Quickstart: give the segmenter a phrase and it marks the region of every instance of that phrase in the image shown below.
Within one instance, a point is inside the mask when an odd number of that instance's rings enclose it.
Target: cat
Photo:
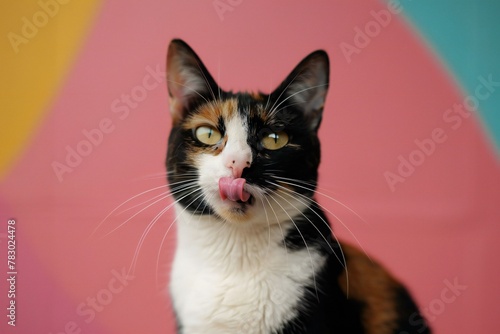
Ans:
[[[393,334],[398,333],[431,333],[407,290],[384,269],[355,248],[339,242],[332,232],[326,216],[315,198],[320,160],[320,144],[317,133],[320,125],[329,83],[329,60],[326,51],[318,50],[306,56],[271,94],[224,91],[220,88],[195,52],[183,40],[175,39],[169,45],[167,59],[167,81],[173,125],[169,137],[166,163],[168,184],[175,200],[177,232],[177,243],[171,274],[170,289],[178,333],[187,334],[347,333]]]

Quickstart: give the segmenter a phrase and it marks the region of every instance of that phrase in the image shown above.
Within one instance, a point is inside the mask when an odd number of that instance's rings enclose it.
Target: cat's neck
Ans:
[[[325,257],[314,249],[308,250],[304,248],[292,250],[284,246],[283,240],[294,224],[283,222],[276,224],[232,223],[220,221],[214,216],[195,216],[179,207],[177,219],[177,248],[172,270],[171,291],[178,316],[183,320],[183,328],[188,333],[229,333],[244,332],[275,333],[284,324],[297,316],[304,289],[308,286],[315,287],[315,278],[325,262]],[[213,317],[215,309],[217,316]]]
[[[291,223],[273,224],[259,224],[231,223],[223,221],[214,216],[206,215],[193,215],[179,208],[177,221],[178,249],[196,258],[207,265],[224,265],[228,270],[247,266],[253,267],[263,259],[267,259],[275,252],[286,252],[286,246],[284,246],[284,240]]]

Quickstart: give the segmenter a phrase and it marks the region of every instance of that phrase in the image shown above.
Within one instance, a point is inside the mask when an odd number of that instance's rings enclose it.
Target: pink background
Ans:
[[[475,117],[466,118],[456,130],[443,120],[443,113],[465,97],[438,60],[400,15],[392,15],[392,21],[348,62],[339,45],[344,42],[353,44],[354,29],[374,20],[369,11],[385,8],[379,1],[322,1],[314,4],[284,1],[264,2],[242,1],[220,19],[211,1],[195,5],[191,2],[124,2],[105,0],[70,73],[26,150],[0,187],[2,223],[14,216],[18,227],[19,274],[18,279],[18,326],[11,328],[0,322],[1,333],[59,333],[75,324],[84,333],[173,333],[174,325],[166,287],[175,238],[175,228],[170,229],[162,245],[162,239],[175,217],[169,210],[148,233],[137,259],[134,277],[87,323],[76,309],[91,297],[107,297],[115,285],[113,270],[120,272],[131,265],[139,239],[155,216],[171,202],[166,200],[149,207],[143,202],[166,190],[158,189],[133,199],[99,225],[115,207],[137,194],[165,184],[163,167],[170,120],[164,79],[122,120],[113,110],[113,102],[141,87],[149,68],[163,70],[168,42],[173,38],[182,38],[195,49],[222,88],[271,91],[305,55],[322,47],[331,57],[331,84],[320,134],[324,149],[320,181],[321,191],[349,206],[355,213],[323,195],[318,199],[343,221],[331,219],[337,235],[360,245],[405,282],[427,314],[436,333],[493,333],[497,325],[495,311],[500,294],[496,286],[500,271],[495,257],[500,252],[498,221],[499,178],[497,158]],[[383,174],[389,171],[397,174],[400,154],[407,159],[418,147],[414,141],[429,139],[434,128],[442,128],[446,138],[405,181],[391,191]],[[110,119],[114,128],[60,183],[52,167],[54,161],[65,163],[68,147],[75,148],[85,140],[82,131],[97,128],[103,119]],[[451,304],[442,302],[442,291],[455,280],[466,287]],[[108,236],[105,235],[132,217],[129,221]],[[7,272],[3,260],[0,269]]]

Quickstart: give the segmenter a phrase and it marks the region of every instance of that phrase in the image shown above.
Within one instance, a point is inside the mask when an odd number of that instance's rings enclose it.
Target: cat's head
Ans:
[[[327,54],[323,51],[313,52],[300,62],[280,85],[271,94],[257,93],[233,93],[220,88],[194,51],[182,40],[173,40],[169,46],[167,60],[167,80],[173,126],[169,138],[167,160],[168,181],[175,200],[188,212],[197,215],[210,215],[229,222],[253,222],[271,224],[292,218],[309,205],[316,187],[320,157],[320,146],[317,134],[329,83],[329,63]]]

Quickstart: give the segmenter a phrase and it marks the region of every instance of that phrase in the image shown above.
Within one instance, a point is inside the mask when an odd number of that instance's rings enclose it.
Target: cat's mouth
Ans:
[[[255,200],[254,196],[252,195],[250,195],[249,199],[245,202],[244,202],[240,200],[236,201],[236,203],[243,205],[250,205],[250,206],[254,204]]]
[[[219,195],[223,201],[231,201],[235,203],[240,204],[240,206],[252,206],[255,202],[255,198],[248,190],[249,186],[244,178],[222,177],[219,180]]]
[[[245,178],[221,177],[218,181],[217,186],[218,198],[213,203],[216,214],[226,221],[235,222],[247,222],[252,219],[255,213],[253,209],[259,195],[259,189],[248,183]]]
[[[242,178],[225,177],[221,177],[218,184],[219,188],[219,193],[222,200],[228,200],[242,204],[247,203],[251,205],[254,201],[253,197],[245,188],[246,183],[246,179]]]

